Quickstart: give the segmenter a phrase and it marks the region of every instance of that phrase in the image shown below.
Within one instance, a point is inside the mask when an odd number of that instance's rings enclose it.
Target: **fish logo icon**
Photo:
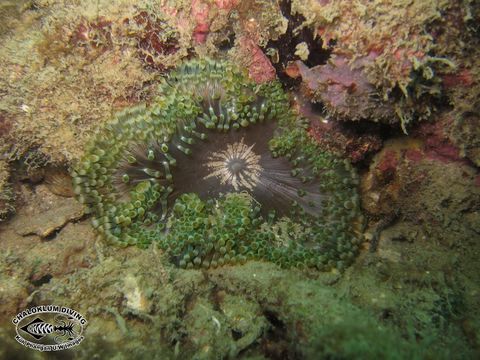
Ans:
[[[59,335],[55,337],[55,342],[61,342],[61,339],[65,338],[68,340],[72,340],[76,334],[76,330],[74,329],[75,323],[71,317],[66,320],[62,320],[58,315],[55,319],[60,325],[55,325],[45,322],[41,318],[37,317],[29,323],[20,328],[22,330],[27,333],[31,336],[38,340],[48,335],[56,334]]]
[[[64,307],[52,305],[47,305],[26,309],[11,320],[16,325],[17,335],[15,339],[24,346],[41,351],[55,351],[67,349],[77,345],[83,340],[82,333],[87,322],[84,317],[74,310]]]

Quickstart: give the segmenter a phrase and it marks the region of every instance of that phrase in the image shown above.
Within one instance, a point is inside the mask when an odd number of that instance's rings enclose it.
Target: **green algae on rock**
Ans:
[[[360,241],[356,233],[360,217],[359,200],[356,190],[358,179],[349,163],[319,149],[305,130],[308,125],[289,108],[288,98],[278,82],[255,84],[231,63],[206,59],[190,61],[182,65],[160,84],[160,95],[152,107],[140,106],[122,111],[97,134],[73,173],[75,192],[79,201],[94,215],[92,223],[102,238],[111,243],[123,246],[132,245],[144,247],[156,242],[168,254],[174,263],[182,267],[211,267],[244,262],[250,259],[264,259],[284,266],[315,267],[319,269],[344,268],[355,256]]]
[[[15,194],[12,188],[9,180],[10,176],[10,170],[6,161],[0,159],[0,223],[7,218],[9,214],[13,213],[15,210],[14,202],[15,198]]]

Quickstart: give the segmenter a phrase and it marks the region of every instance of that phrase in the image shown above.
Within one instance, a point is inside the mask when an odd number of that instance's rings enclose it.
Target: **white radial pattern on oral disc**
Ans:
[[[244,143],[244,137],[240,141],[232,144],[227,144],[227,148],[218,152],[214,152],[207,158],[208,162],[206,163],[209,173],[204,179],[208,179],[214,177],[218,179],[222,185],[231,185],[237,192],[241,189],[246,189],[252,191],[258,183],[261,171],[263,170],[259,163],[261,156],[257,154],[253,151],[255,144],[249,146]]]

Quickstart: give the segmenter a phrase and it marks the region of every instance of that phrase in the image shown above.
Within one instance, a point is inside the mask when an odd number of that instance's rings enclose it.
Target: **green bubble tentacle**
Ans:
[[[159,86],[160,95],[152,106],[140,105],[120,112],[98,132],[88,147],[84,156],[73,172],[74,190],[78,199],[92,215],[92,225],[104,240],[121,246],[134,245],[145,247],[156,242],[178,266],[186,268],[205,268],[241,263],[251,259],[271,261],[285,267],[313,267],[323,270],[346,267],[359,251],[358,225],[361,218],[356,174],[348,162],[320,149],[307,132],[308,123],[290,109],[288,97],[277,82],[255,84],[231,63],[205,59],[189,61],[170,74]]]

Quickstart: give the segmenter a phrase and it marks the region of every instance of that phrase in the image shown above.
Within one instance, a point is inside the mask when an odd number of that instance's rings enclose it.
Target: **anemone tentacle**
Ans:
[[[352,261],[358,249],[357,225],[361,217],[356,189],[357,176],[349,163],[319,149],[304,129],[309,125],[290,108],[288,98],[277,81],[259,85],[248,80],[247,76],[230,63],[205,59],[186,62],[159,85],[160,96],[152,107],[139,106],[122,111],[95,136],[84,157],[73,172],[74,190],[78,198],[93,215],[92,223],[102,238],[114,244],[146,247],[155,242],[168,253],[173,261],[181,267],[213,267],[256,259],[272,261],[284,266],[313,267],[321,269],[342,268]]]

